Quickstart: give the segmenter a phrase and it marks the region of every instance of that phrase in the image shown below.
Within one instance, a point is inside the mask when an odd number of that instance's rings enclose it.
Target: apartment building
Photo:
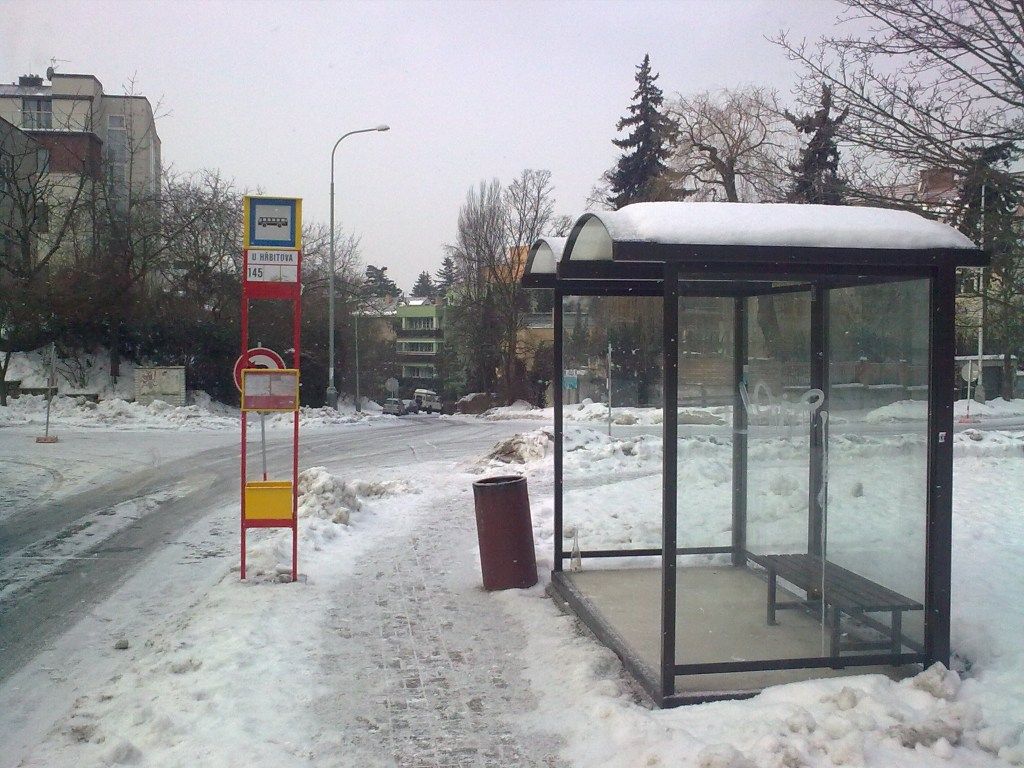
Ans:
[[[14,125],[49,152],[49,173],[104,179],[115,199],[157,198],[160,190],[161,160],[161,144],[156,128],[152,106],[146,97],[134,94],[112,95],[105,92],[102,84],[94,75],[59,73],[50,68],[45,79],[37,75],[22,75],[15,84],[0,84],[0,118]]]
[[[401,370],[401,384],[404,389],[425,388],[439,390],[442,386],[438,362],[444,338],[445,307],[443,301],[426,298],[413,298],[396,308],[397,328],[396,350]]]

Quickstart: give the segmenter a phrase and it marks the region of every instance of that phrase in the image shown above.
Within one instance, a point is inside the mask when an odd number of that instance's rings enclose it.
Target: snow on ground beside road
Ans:
[[[572,622],[535,593],[505,593],[499,598],[513,617],[529,626],[528,674],[544,697],[534,719],[557,718],[569,743],[564,754],[575,765],[676,765],[706,768],[776,768],[780,766],[976,766],[1024,764],[1024,611],[1015,598],[1024,585],[1024,524],[1016,505],[1024,495],[1024,434],[969,431],[955,436],[952,644],[962,679],[937,667],[899,683],[875,674],[773,687],[754,699],[653,712],[637,704],[613,654],[592,640],[578,635]],[[592,476],[627,478],[586,497],[592,506],[598,498],[605,515],[588,515],[586,530],[604,546],[636,541],[637,531],[653,534],[660,526],[660,504],[636,505],[637,495],[658,499],[660,475],[652,476],[649,488],[637,488],[636,474],[646,469],[660,471],[660,441],[654,438],[615,440],[598,431],[576,427],[567,429],[565,463],[568,513],[574,485]],[[511,439],[475,464],[476,471],[499,472],[512,468],[530,477],[537,553],[549,554],[553,535],[550,431],[540,430]],[[679,444],[698,474],[712,466],[723,446],[711,439],[682,438]],[[688,510],[711,509],[699,501],[712,487],[687,483]],[[904,451],[890,439],[865,440],[858,450]],[[717,533],[710,521],[689,517],[687,533]],[[806,486],[781,489],[806,501]]]
[[[135,363],[123,360],[120,364],[120,374],[116,382],[111,380],[109,354],[105,349],[94,354],[82,354],[70,362],[57,358],[57,385],[59,394],[94,393],[103,398],[129,398],[134,392]],[[22,387],[39,388],[47,386],[50,364],[50,348],[46,347],[29,352],[14,352],[6,377],[10,381],[20,381]],[[72,372],[82,380],[73,382],[68,380]]]
[[[51,432],[66,428],[97,428],[127,430],[166,430],[201,431],[239,430],[239,410],[204,398],[192,405],[174,406],[159,400],[146,405],[115,398],[95,403],[80,397],[61,397],[53,398],[51,406]],[[382,415],[375,403],[364,404],[365,410],[357,413],[351,404],[339,403],[339,409],[302,407],[300,411],[300,428],[313,429],[367,422],[381,418],[397,418]],[[0,408],[0,428],[23,425],[44,425],[46,418],[46,398],[40,395],[23,395],[9,400],[7,406]],[[277,430],[292,428],[292,414],[274,413],[266,417],[266,428]],[[258,415],[250,414],[250,429],[259,428]]]
[[[147,637],[131,637],[118,671],[103,684],[77,698],[70,711],[20,765],[31,766],[69,766],[131,764],[162,766],[227,766],[240,764],[292,766],[310,764],[310,745],[327,724],[310,719],[307,708],[314,699],[333,693],[315,669],[315,656],[322,639],[322,624],[334,603],[336,590],[354,588],[343,581],[357,557],[407,528],[417,517],[407,513],[409,487],[405,482],[343,480],[314,467],[301,475],[300,570],[304,578],[297,584],[279,582],[277,576],[289,566],[291,532],[283,530],[250,533],[250,580],[241,583],[233,569],[186,611],[172,614]]]
[[[993,398],[984,403],[979,403],[972,400],[959,400],[954,403],[954,416],[958,419],[967,415],[981,419],[1002,418],[1015,418],[1024,417],[1024,399],[1006,401],[1001,398]],[[865,420],[872,423],[880,423],[906,421],[923,421],[927,419],[927,402],[904,400],[872,410],[864,416]]]
[[[492,421],[517,420],[539,420],[554,422],[554,407],[539,408],[521,400],[511,405],[492,408],[482,414],[480,418]],[[612,410],[612,423],[621,426],[647,426],[658,425],[663,422],[663,410],[659,407],[639,407],[615,406]],[[731,409],[728,405],[708,407],[682,407],[678,409],[678,424],[723,425],[730,419]],[[566,422],[608,422],[608,410],[605,404],[586,399],[578,404],[564,406],[563,414]]]

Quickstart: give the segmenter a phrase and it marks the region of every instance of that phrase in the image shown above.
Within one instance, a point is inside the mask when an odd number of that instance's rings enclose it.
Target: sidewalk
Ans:
[[[471,493],[442,499],[406,533],[394,539],[382,539],[379,546],[361,556],[351,576],[352,589],[341,593],[328,615],[321,660],[322,672],[334,693],[315,702],[316,720],[337,725],[316,751],[324,755],[336,754],[338,765],[444,766],[556,766],[559,744],[555,736],[525,730],[517,716],[537,706],[522,673],[525,632],[480,585]]]

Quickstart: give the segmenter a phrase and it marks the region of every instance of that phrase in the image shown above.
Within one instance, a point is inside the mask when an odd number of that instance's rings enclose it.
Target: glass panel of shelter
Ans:
[[[713,673],[715,665],[749,666],[717,680],[682,681],[681,692],[693,683],[702,690],[753,689],[797,676],[796,672],[757,673],[758,661],[767,669],[781,661],[880,656],[920,651],[924,643],[925,541],[927,526],[927,441],[929,281],[919,280],[812,289],[776,285],[771,293],[743,298],[679,298],[679,429],[677,455],[676,665]]]
[[[562,303],[563,342],[562,377],[563,481],[562,504],[565,567],[576,586],[653,669],[659,664],[660,623],[662,522],[663,300],[659,297],[615,296],[566,296]]]

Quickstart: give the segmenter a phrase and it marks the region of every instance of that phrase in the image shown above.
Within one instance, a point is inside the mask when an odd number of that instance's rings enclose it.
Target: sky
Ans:
[[[810,40],[833,31],[840,8],[833,0],[676,0],[672,2],[453,2],[128,1],[0,0],[0,82],[14,82],[21,73],[43,74],[54,59],[58,71],[95,74],[107,93],[122,93],[130,82],[157,107],[164,163],[178,172],[217,168],[240,189],[303,198],[305,220],[329,220],[330,153],[335,140],[348,131],[388,124],[392,130],[348,136],[336,153],[336,223],[360,238],[363,263],[387,266],[389,275],[408,292],[421,269],[435,273],[455,232],[459,209],[471,187],[495,177],[507,184],[525,167],[551,170],[558,214],[580,215],[593,186],[617,158],[615,122],[626,113],[635,85],[635,69],[647,52],[666,97],[746,84],[768,85],[788,94],[798,72],[766,37],[783,30]]]

